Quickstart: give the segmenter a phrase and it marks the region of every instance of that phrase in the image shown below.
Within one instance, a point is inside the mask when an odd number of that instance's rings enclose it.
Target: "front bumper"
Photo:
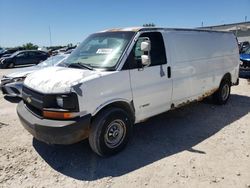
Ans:
[[[12,82],[14,83],[0,84],[0,88],[3,94],[7,96],[16,97],[20,97],[22,96],[22,92],[23,82]]]
[[[26,108],[22,100],[18,105],[17,108],[17,113],[21,122],[25,129],[33,135],[36,139],[49,144],[64,144],[62,145],[72,144],[80,141],[88,137],[91,117],[91,115],[89,114],[82,117],[76,118],[72,120],[59,120],[41,119],[34,115]]]

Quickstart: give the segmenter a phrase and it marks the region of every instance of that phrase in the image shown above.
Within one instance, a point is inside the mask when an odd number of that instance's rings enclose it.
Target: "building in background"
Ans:
[[[239,42],[248,41],[250,42],[250,22],[242,22],[238,23],[227,24],[212,26],[200,27],[199,29],[213,30],[220,31],[230,31],[234,33],[237,37]]]

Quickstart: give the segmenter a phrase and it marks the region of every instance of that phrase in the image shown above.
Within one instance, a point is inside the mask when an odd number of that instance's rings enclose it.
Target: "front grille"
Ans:
[[[22,97],[26,106],[31,112],[40,117],[42,116],[43,103],[44,99],[44,94],[42,94],[26,87],[27,86],[23,86],[22,93]]]
[[[34,98],[41,100],[43,99],[44,95],[44,94],[38,92],[28,88],[29,87],[23,86],[23,91],[22,89],[23,93],[30,95]]]

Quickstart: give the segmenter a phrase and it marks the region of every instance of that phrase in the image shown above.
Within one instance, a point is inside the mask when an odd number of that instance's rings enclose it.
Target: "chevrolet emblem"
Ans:
[[[28,103],[32,103],[30,102],[32,101],[30,97],[29,97],[26,99]]]

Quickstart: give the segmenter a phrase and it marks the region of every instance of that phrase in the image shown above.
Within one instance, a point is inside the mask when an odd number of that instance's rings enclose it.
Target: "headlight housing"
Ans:
[[[79,111],[78,103],[78,99],[76,94],[74,93],[71,93],[67,94],[62,94],[56,95],[56,102],[58,107],[65,110],[75,111]]]
[[[43,116],[44,118],[55,119],[71,119],[76,117],[79,116],[79,109],[78,98],[76,93],[69,93],[67,94],[46,95],[44,99],[43,112]]]

